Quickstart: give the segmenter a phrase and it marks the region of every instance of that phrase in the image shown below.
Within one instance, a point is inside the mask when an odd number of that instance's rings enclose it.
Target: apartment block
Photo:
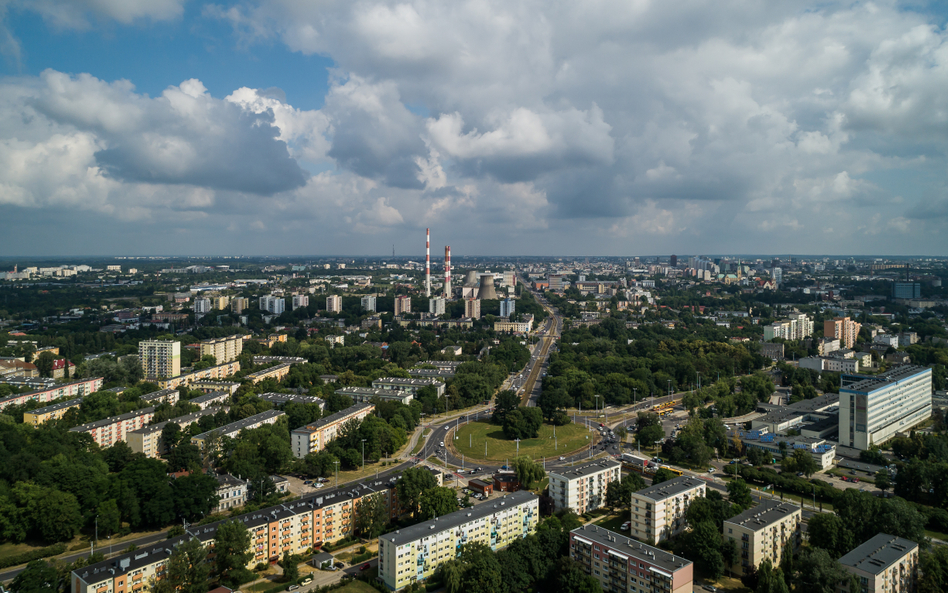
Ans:
[[[279,382],[288,375],[291,367],[291,363],[283,363],[248,375],[244,378],[251,380],[254,385],[266,379],[272,379]]]
[[[580,514],[603,507],[605,501],[608,484],[614,481],[618,482],[621,478],[621,464],[613,460],[604,460],[560,471],[552,471],[548,472],[549,480],[549,496],[553,499],[555,511],[570,509]]]
[[[0,410],[13,405],[21,405],[31,401],[42,403],[49,403],[64,398],[80,398],[99,390],[103,384],[103,378],[97,377],[72,382],[64,384],[52,385],[31,392],[15,395],[0,399]]]
[[[228,363],[236,359],[242,352],[244,339],[241,335],[236,335],[221,338],[204,340],[199,343],[199,350],[200,356],[214,356],[218,364]]]
[[[856,342],[859,332],[861,328],[861,324],[852,320],[848,317],[836,317],[836,318],[824,321],[824,337],[839,339],[841,344],[846,348],[852,349]]]
[[[231,309],[234,314],[240,314],[249,307],[249,299],[245,297],[236,297],[231,300],[230,305]]]
[[[35,409],[24,413],[23,418],[23,423],[28,425],[37,426],[46,422],[59,419],[70,409],[77,408],[81,403],[83,399],[74,399],[56,403],[51,405]]]
[[[514,314],[515,310],[516,301],[508,298],[500,301],[500,317],[505,318],[509,318]]]
[[[397,316],[407,313],[411,313],[411,298],[408,296],[403,295],[395,297],[394,303],[394,314]]]
[[[570,557],[584,567],[587,573],[598,581],[603,592],[622,593],[692,593],[694,571],[692,562],[661,549],[640,542],[596,525],[588,524],[570,531],[569,548]]]
[[[465,311],[464,316],[467,318],[476,319],[480,319],[481,315],[481,301],[477,299],[470,298],[465,300]]]
[[[127,433],[126,442],[134,453],[141,453],[150,458],[156,458],[168,452],[161,439],[162,430],[170,422],[176,423],[183,429],[200,420],[202,417],[215,414],[219,411],[229,411],[230,407],[224,407],[207,408],[194,413],[174,418],[167,421],[142,427]]]
[[[369,403],[373,402],[377,399],[381,401],[396,401],[408,405],[414,398],[414,392],[370,387],[362,387],[348,386],[337,390],[334,393],[349,397],[355,402],[365,402]]]
[[[287,363],[294,364],[305,363],[307,359],[300,357],[276,356],[253,356],[253,365],[273,363]]]
[[[341,296],[337,295],[331,295],[326,298],[326,308],[327,312],[332,313],[342,313],[342,300]]]
[[[232,396],[232,392],[226,391],[215,391],[188,400],[188,403],[198,406],[202,411],[212,407],[216,408],[222,406],[229,402]],[[214,412],[219,411],[215,409]]]
[[[738,562],[727,567],[730,572],[738,577],[757,568],[763,560],[770,560],[773,566],[778,566],[785,552],[791,552],[800,544],[802,512],[800,506],[775,500],[768,500],[723,522],[724,537],[735,542],[740,553]]]
[[[372,381],[372,387],[378,389],[416,393],[421,389],[427,387],[431,387],[435,389],[438,397],[442,397],[445,392],[445,383],[436,379],[416,378],[384,377]]]
[[[230,297],[217,295],[208,297],[210,301],[212,309],[215,309],[223,311],[229,305],[230,301]]]
[[[848,582],[842,582],[838,588],[839,593],[915,593],[917,586],[919,568],[918,564],[919,548],[917,543],[907,539],[886,534],[880,533],[842,557],[838,561],[843,568],[857,577],[860,585],[860,591],[850,591]]]
[[[189,386],[194,383],[202,381],[222,379],[230,376],[240,371],[240,362],[235,360],[227,363],[221,364],[187,374],[165,379],[161,379],[156,382],[161,389],[175,389],[183,385]]]
[[[516,271],[503,271],[503,280],[502,282],[503,286],[507,286],[512,287],[516,286]]]
[[[178,402],[180,395],[178,391],[174,389],[164,389],[146,394],[140,397],[141,400],[150,404],[155,405],[162,403],[166,403],[170,405],[174,405]]]
[[[274,315],[279,315],[285,312],[285,299],[270,295],[266,295],[259,298],[259,308],[262,310]]]
[[[335,439],[342,426],[349,421],[360,421],[373,411],[375,407],[370,403],[358,403],[350,407],[323,418],[309,425],[291,431],[291,442],[294,456],[298,458],[304,458],[308,453],[321,451],[331,440]]]
[[[839,442],[843,445],[865,450],[874,444],[879,445],[900,432],[906,432],[932,415],[932,368],[905,364],[877,376],[843,375],[841,379],[839,410]]]
[[[144,340],[139,343],[139,360],[144,372],[145,378],[151,380],[175,377],[181,374],[181,343],[174,340]]]
[[[361,306],[362,310],[372,312],[376,312],[377,308],[377,299],[376,295],[366,295],[361,298]]]
[[[812,335],[813,329],[813,320],[804,314],[803,313],[792,314],[785,320],[779,321],[764,327],[764,340],[767,341],[777,338],[782,338],[788,340],[800,340]]]
[[[91,435],[95,443],[103,448],[107,448],[119,442],[125,442],[129,433],[144,427],[150,423],[154,415],[155,407],[149,407],[124,414],[70,428],[70,432],[83,433]]]
[[[211,300],[207,298],[199,298],[194,298],[193,309],[196,314],[208,314],[211,310]]]
[[[434,297],[429,300],[429,314],[435,316],[445,315],[445,306],[446,300],[441,297]]]
[[[442,564],[457,557],[463,545],[479,541],[494,550],[500,550],[536,531],[539,513],[539,498],[533,493],[521,491],[506,495],[492,502],[465,509],[422,523],[380,536],[379,541],[379,576],[390,590],[396,591],[431,577]]]
[[[291,306],[294,311],[297,309],[307,307],[309,306],[309,295],[294,295],[291,302]]]
[[[270,392],[257,395],[260,399],[271,402],[275,405],[284,405],[292,402],[304,404],[313,404],[318,405],[321,411],[325,409],[325,401],[320,398],[313,396],[298,394],[290,394]]]
[[[251,430],[264,425],[276,423],[280,417],[285,416],[285,412],[274,410],[268,410],[268,411],[248,417],[244,419],[231,423],[219,428],[202,433],[191,438],[192,444],[196,445],[200,450],[204,450],[206,444],[211,437],[215,435],[222,437],[236,437],[242,430]]]
[[[203,381],[195,381],[188,385],[189,389],[201,391],[205,393],[209,393],[225,391],[230,395],[233,395],[239,387],[241,383],[231,382]]]
[[[663,540],[681,533],[686,528],[685,513],[691,502],[698,497],[705,496],[706,484],[703,480],[682,476],[638,491],[632,494],[632,502],[630,534],[636,538],[651,544],[657,544]]]

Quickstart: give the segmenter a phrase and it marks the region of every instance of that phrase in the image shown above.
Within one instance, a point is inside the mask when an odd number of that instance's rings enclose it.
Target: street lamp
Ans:
[[[594,394],[596,405],[596,417],[598,417],[599,408],[598,407],[598,398],[600,397],[597,393],[595,396]]]
[[[519,457],[519,445],[520,439],[518,438],[516,439],[515,439],[517,447],[516,452],[517,457]]]

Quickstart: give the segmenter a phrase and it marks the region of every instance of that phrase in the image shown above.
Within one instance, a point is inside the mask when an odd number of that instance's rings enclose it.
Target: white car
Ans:
[[[440,441],[440,446],[443,447],[445,446],[443,440],[441,443]]]

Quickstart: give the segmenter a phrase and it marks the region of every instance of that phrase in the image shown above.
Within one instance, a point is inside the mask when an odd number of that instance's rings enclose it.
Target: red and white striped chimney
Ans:
[[[445,246],[445,276],[444,297],[449,300],[452,298],[451,273],[451,267],[450,263],[451,259],[451,250],[450,246]]]
[[[425,283],[426,297],[430,298],[431,294],[430,260],[430,229],[426,227],[426,256],[425,279]]]

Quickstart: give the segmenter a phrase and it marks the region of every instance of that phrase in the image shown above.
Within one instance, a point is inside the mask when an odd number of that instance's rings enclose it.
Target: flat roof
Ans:
[[[104,426],[108,426],[118,422],[154,413],[156,407],[148,407],[123,414],[92,422],[71,428],[70,431],[81,432]]]
[[[337,394],[374,397],[376,396],[388,399],[394,398],[399,399],[413,398],[414,394],[409,391],[387,389],[368,387],[347,386],[339,389],[333,392]]]
[[[571,480],[595,474],[607,470],[622,467],[618,461],[607,459],[598,462],[590,463],[576,467],[570,468],[564,471],[554,471],[552,469],[549,473],[551,476],[555,475],[560,476],[568,480]]]
[[[281,363],[253,373],[246,376],[249,377],[255,377],[267,374],[268,373],[280,370],[291,367],[291,363]]]
[[[522,490],[507,494],[490,502],[454,512],[435,519],[424,522],[380,536],[380,540],[384,539],[396,545],[403,545],[446,530],[454,529],[466,523],[485,518],[495,513],[535,500],[539,500],[538,495]]]
[[[57,403],[27,411],[26,414],[42,414],[65,408],[69,408],[81,403],[83,399],[75,399]]]
[[[163,398],[173,393],[176,394],[179,392],[175,389],[164,389],[156,391],[140,396],[143,401],[151,401],[157,399]]]
[[[252,425],[262,422],[271,418],[286,415],[283,411],[269,410],[262,413],[257,414],[212,430],[197,435],[193,438],[199,439],[203,437],[206,438],[211,432],[217,432],[223,435],[229,435],[240,431]]]
[[[230,398],[230,393],[223,391],[216,391],[190,399],[188,402],[196,404],[212,402],[223,399]]]
[[[879,574],[895,563],[912,550],[918,548],[918,544],[905,538],[879,533],[871,539],[857,547],[839,559],[840,564],[872,574]]]
[[[912,377],[926,373],[932,373],[930,368],[917,365],[901,365],[877,376],[853,375],[845,375],[843,378],[853,382],[848,382],[844,381],[841,387],[841,391],[866,393],[887,387],[897,382],[908,379]]]
[[[418,385],[422,386],[433,385],[439,385],[442,383],[434,379],[415,378],[387,377],[383,377],[374,380],[373,385],[377,383],[380,384],[405,385]]]
[[[673,573],[691,564],[690,560],[677,556],[659,548],[648,545],[623,535],[592,524],[586,524],[571,531],[570,535],[576,538],[580,538],[622,553],[634,558],[666,570]]]
[[[634,496],[642,496],[656,501],[668,498],[698,487],[708,485],[705,481],[699,479],[686,476],[682,476],[666,481],[635,492]]]
[[[306,432],[311,431],[330,424],[346,417],[357,413],[367,408],[374,408],[374,405],[369,403],[357,403],[350,407],[320,419],[315,422],[296,429],[292,432],[302,431]]]
[[[765,500],[758,505],[741,513],[736,516],[726,520],[724,522],[743,526],[752,529],[756,531],[801,511],[799,506],[777,501],[769,500]]]
[[[290,394],[270,392],[258,394],[258,398],[275,403],[284,403],[293,402],[311,404],[318,404],[322,407],[325,403],[323,399],[313,396],[298,394]]]
[[[215,414],[219,411],[229,411],[229,407],[209,407],[209,408],[185,415],[173,418],[166,421],[150,425],[130,432],[129,434],[148,434],[154,432],[160,432],[170,421],[180,425],[183,423],[192,423],[207,415]]]

